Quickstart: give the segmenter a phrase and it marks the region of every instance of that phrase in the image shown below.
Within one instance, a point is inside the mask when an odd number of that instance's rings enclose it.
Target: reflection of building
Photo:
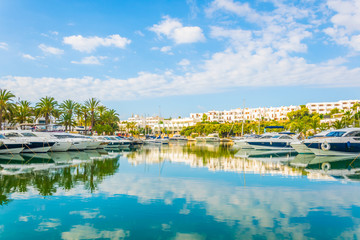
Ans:
[[[186,150],[182,145],[169,147],[157,148],[152,147],[143,149],[142,151],[135,152],[128,157],[128,161],[134,165],[145,164],[158,164],[167,161],[177,163],[184,163],[193,167],[205,167],[212,171],[222,171],[262,174],[270,175],[293,176],[300,176],[307,175],[308,178],[313,179],[331,179],[329,176],[316,173],[306,173],[301,169],[296,168],[283,164],[275,159],[273,156],[272,161],[263,161],[263,159],[251,159],[238,158],[231,156],[221,156],[221,154],[215,154],[219,147],[214,147],[209,144],[203,146],[202,152],[199,151],[196,146]]]

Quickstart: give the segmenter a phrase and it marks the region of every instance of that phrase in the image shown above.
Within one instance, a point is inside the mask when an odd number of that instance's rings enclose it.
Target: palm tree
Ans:
[[[74,101],[69,99],[70,100],[65,100],[60,106],[61,111],[62,115],[61,114],[62,121],[65,126],[65,130],[66,132],[69,126],[69,130],[73,125],[74,127],[74,122],[73,117],[75,110],[79,104]]]
[[[81,111],[82,115],[84,118],[84,124],[85,130],[85,134],[87,134],[87,121],[89,110],[86,105],[82,105],[81,107]]]
[[[89,110],[90,111],[91,119],[91,134],[93,134],[93,128],[95,124],[95,112],[100,103],[100,101],[95,98],[92,98],[88,100],[85,103],[85,104]]]
[[[320,116],[317,114],[316,114],[312,116],[309,123],[310,126],[313,131],[314,134],[316,134],[320,124]]]
[[[345,127],[345,124],[343,120],[335,120],[337,121],[333,122],[332,126],[336,129],[340,129]]]
[[[21,100],[16,106],[15,119],[14,117],[15,122],[16,122],[20,124],[31,122],[33,122],[33,118],[32,118],[34,111],[33,113],[33,108],[30,106],[31,104],[32,103],[26,100]]]
[[[15,107],[15,104],[12,102],[15,97],[15,95],[9,91],[5,89],[0,89],[0,128],[2,131],[2,125],[4,118],[5,117],[11,113]]]
[[[39,117],[44,117],[45,119],[45,123],[47,126],[50,122],[50,117],[53,116],[56,118],[59,116],[58,112],[56,108],[58,106],[58,102],[52,97],[47,96],[42,98],[39,100],[41,101],[36,104],[36,115]]]

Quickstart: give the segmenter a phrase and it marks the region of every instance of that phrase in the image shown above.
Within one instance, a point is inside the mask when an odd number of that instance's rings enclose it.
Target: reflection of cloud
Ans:
[[[4,225],[0,225],[0,233],[4,231]]]
[[[88,209],[90,210],[76,211],[72,211],[71,210],[70,215],[78,214],[82,216],[84,220],[85,219],[92,219],[98,217],[100,218],[104,216],[99,215],[100,213],[99,209]]]
[[[125,231],[121,229],[116,229],[112,231],[100,231],[97,229],[89,225],[76,225],[72,227],[72,229],[68,232],[63,232],[62,235],[62,239],[96,239],[102,238],[103,239],[123,239],[130,236],[130,232],[129,231]]]
[[[177,240],[198,240],[205,239],[205,236],[199,235],[201,234],[193,233],[177,233],[174,239]]]
[[[47,220],[40,223],[37,229],[34,230],[37,231],[47,231],[52,228],[55,228],[61,225],[61,223],[59,219],[47,219]]]
[[[30,215],[32,216],[21,216],[19,217],[19,221],[26,222],[28,222],[30,218],[33,219],[36,217],[34,216]]]

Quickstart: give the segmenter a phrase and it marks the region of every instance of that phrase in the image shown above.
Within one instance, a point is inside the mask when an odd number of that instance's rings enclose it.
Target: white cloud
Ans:
[[[37,59],[29,54],[23,54],[22,57],[26,59],[33,60]]]
[[[0,49],[2,49],[7,50],[8,48],[8,44],[4,42],[0,42]]]
[[[154,24],[149,30],[153,31],[154,32],[160,37],[165,36],[168,38],[173,40],[176,44],[180,44],[200,42],[205,40],[205,38],[201,28],[197,26],[185,27],[182,24],[179,20],[168,17],[170,16],[165,16],[163,21],[162,21],[158,24]]]
[[[44,53],[56,55],[60,55],[64,53],[64,51],[60,49],[54,47],[48,46],[45,45],[45,44],[41,44],[38,46]]]
[[[132,41],[128,39],[117,34],[113,35],[111,35],[107,37],[103,38],[96,36],[88,37],[84,37],[80,35],[76,35],[65,37],[64,36],[63,42],[66,44],[71,45],[72,48],[81,52],[87,52],[89,53],[95,51],[99,46],[109,47],[111,46],[124,49],[128,44],[132,43],[130,42]]]
[[[360,1],[356,0],[327,0],[327,6],[336,13],[329,19],[333,25],[330,27],[325,29],[324,32],[330,36],[335,42],[341,45],[349,46],[356,51],[360,51]]]
[[[190,65],[190,61],[187,59],[183,59],[177,64],[181,66],[186,66]]]
[[[90,210],[76,211],[72,211],[68,214],[73,215],[74,215],[78,214],[82,216],[84,220],[85,219],[93,219],[101,216],[100,213],[99,209],[88,209]]]
[[[72,61],[70,62],[76,64],[93,65],[101,65],[100,59],[101,60],[108,58],[104,56],[95,57],[97,56],[87,56],[89,57],[85,57],[80,61]]]

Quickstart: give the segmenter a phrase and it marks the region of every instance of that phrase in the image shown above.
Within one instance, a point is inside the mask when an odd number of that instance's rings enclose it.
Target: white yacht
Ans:
[[[48,152],[55,143],[56,142],[42,137],[39,137],[34,134],[30,131],[20,130],[2,130],[4,131],[0,131],[0,134],[2,134],[6,137],[10,139],[19,140],[25,142],[27,142],[23,144],[24,150],[23,148],[22,152],[27,153],[44,153]]]
[[[173,137],[172,137],[168,140],[173,141],[188,141],[188,139],[184,136],[179,135],[181,134],[174,134]]]
[[[155,143],[160,144],[169,144],[169,137],[163,137],[162,139],[160,135],[159,137],[155,138]]]
[[[199,142],[220,142],[220,139],[218,133],[212,133],[205,137],[201,136],[200,137],[196,137],[196,141]]]
[[[111,142],[104,137],[106,136],[94,136],[90,138],[97,140],[96,141],[100,142],[99,147],[98,145],[97,149],[102,149],[107,148],[107,145]]]
[[[234,145],[235,148],[250,149],[253,147],[246,142],[249,140],[256,139],[262,136],[257,135],[253,134],[251,135],[245,135],[242,137],[236,137],[232,138]]]
[[[290,145],[300,154],[315,154],[304,144],[304,140],[297,140],[299,141],[292,142]],[[309,137],[309,139],[322,138],[326,136],[330,131],[328,130],[319,133],[313,136]]]
[[[84,140],[81,138],[77,138],[75,137],[71,134],[66,133],[62,132],[55,132],[54,131],[53,136],[58,139],[63,139],[71,142],[72,144],[68,150],[84,150],[86,149],[88,145],[88,141]]]
[[[330,156],[345,155],[360,155],[360,128],[345,128],[343,129],[333,130],[327,134],[322,138],[318,138],[306,139],[303,143],[316,155]]]
[[[69,150],[72,145],[72,143],[70,140],[66,139],[59,138],[55,137],[53,132],[33,132],[31,133],[39,137],[43,137],[44,138],[49,140],[47,141],[53,141],[56,143],[51,147],[50,152],[65,152]]]
[[[261,137],[257,139],[252,139],[247,141],[247,143],[251,146],[256,149],[265,150],[294,150],[291,146],[290,144],[298,139],[288,133],[283,132],[285,133],[271,134],[265,134]]]
[[[0,154],[17,154],[21,152],[24,148],[24,144],[28,143],[26,142],[16,141],[6,138],[4,135],[0,134]]]

